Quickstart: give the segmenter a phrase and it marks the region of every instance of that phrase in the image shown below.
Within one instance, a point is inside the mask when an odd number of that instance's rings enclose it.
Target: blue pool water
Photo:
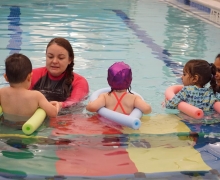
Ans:
[[[181,83],[180,79],[183,65],[189,60],[199,58],[212,62],[219,52],[220,42],[220,32],[218,27],[214,26],[171,6],[163,1],[155,0],[128,0],[124,1],[112,0],[107,1],[101,0],[96,0],[92,1],[88,0],[44,1],[35,0],[27,1],[5,1],[0,1],[0,18],[1,22],[0,31],[0,52],[1,56],[0,63],[0,74],[3,75],[4,71],[4,61],[7,56],[15,52],[23,53],[31,59],[34,67],[40,67],[45,65],[45,49],[48,42],[54,37],[61,36],[67,38],[72,44],[75,54],[75,64],[74,71],[86,77],[89,83],[90,89],[90,94],[96,90],[108,86],[106,79],[108,67],[116,61],[124,61],[132,67],[133,74],[132,89],[142,95],[145,100],[152,106],[153,112],[148,116],[154,116],[160,114],[167,114],[167,111],[160,105],[164,99],[164,91],[168,86]],[[207,130],[205,125],[200,127],[202,132],[207,133],[212,133],[212,129]],[[7,85],[1,75],[0,82],[1,87]],[[195,126],[191,126],[191,131],[195,130]],[[201,147],[204,142],[203,140],[198,146]],[[215,138],[214,142],[219,142]]]
[[[132,85],[133,89],[142,95],[146,101],[152,105],[153,109],[153,114],[163,113],[164,111],[160,105],[163,100],[163,91],[170,85],[182,82],[179,78],[181,74],[183,64],[188,60],[194,58],[201,58],[212,62],[219,51],[219,29],[196,18],[170,6],[162,2],[150,0],[144,1],[126,1],[120,2],[112,0],[108,2],[104,1],[67,1],[63,2],[57,1],[50,2],[38,1],[23,2],[1,1],[1,46],[0,50],[2,57],[0,62],[1,68],[1,72],[4,73],[4,60],[10,53],[17,52],[23,53],[30,57],[34,67],[39,67],[45,64],[45,47],[50,39],[57,36],[61,36],[70,40],[75,52],[75,72],[80,73],[88,79],[90,87],[90,92],[103,87],[107,87],[106,76],[106,71],[108,67],[116,61],[124,61],[132,67],[133,73],[133,80]],[[1,76],[0,82],[4,85],[4,81]]]

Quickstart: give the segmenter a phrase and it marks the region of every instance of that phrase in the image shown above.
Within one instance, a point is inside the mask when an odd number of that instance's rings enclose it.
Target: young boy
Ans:
[[[5,68],[6,72],[4,75],[5,81],[9,82],[10,86],[1,88],[0,91],[0,103],[2,107],[3,113],[3,124],[13,127],[19,128],[20,129],[25,122],[34,114],[38,107],[42,108],[46,113],[49,117],[55,117],[59,111],[58,107],[58,102],[54,101],[50,103],[44,96],[44,95],[37,91],[28,90],[30,86],[31,82],[32,72],[32,66],[31,62],[27,56],[20,54],[16,53],[9,56],[5,61]]]

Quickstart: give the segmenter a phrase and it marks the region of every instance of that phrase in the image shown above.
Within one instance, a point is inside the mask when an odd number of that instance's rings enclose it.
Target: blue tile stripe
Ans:
[[[175,0],[178,2],[182,3],[186,5],[188,5],[197,9],[205,12],[209,14],[210,14],[211,10],[211,8],[210,8],[198,3],[190,1],[191,0]]]
[[[133,31],[136,36],[140,39],[142,43],[146,44],[152,51],[152,54],[155,54],[157,59],[162,60],[169,69],[176,75],[181,75],[182,73],[183,66],[180,64],[173,61],[169,58],[171,55],[168,50],[162,48],[162,47],[155,43],[153,39],[148,35],[146,31],[142,30],[141,29],[138,25],[139,24],[136,24],[128,17],[126,13],[125,13],[121,10],[111,10],[116,13],[116,15],[120,17],[127,26],[129,28]]]
[[[194,7],[198,9],[208,13],[209,15],[211,11],[211,8],[204,6],[200,4],[194,2],[190,2],[190,6]]]
[[[20,7],[16,6],[11,6],[10,9],[10,13],[7,19],[9,21],[8,26],[9,34],[8,34],[10,37],[9,44],[7,45],[7,49],[11,50],[9,54],[18,53],[21,49],[22,39],[21,34],[22,36],[22,31],[20,27],[21,23],[20,22],[20,16],[21,12],[20,11]]]

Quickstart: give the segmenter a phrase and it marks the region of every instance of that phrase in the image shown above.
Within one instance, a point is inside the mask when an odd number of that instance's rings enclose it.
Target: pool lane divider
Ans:
[[[9,33],[8,35],[10,36],[9,43],[7,46],[7,49],[11,51],[10,52],[9,54],[19,53],[21,49],[22,39],[22,37],[21,36],[23,31],[22,30],[20,26],[21,25],[20,20],[21,19],[20,17],[21,13],[20,8],[19,6],[10,6],[10,13],[7,19],[9,21],[8,26]]]

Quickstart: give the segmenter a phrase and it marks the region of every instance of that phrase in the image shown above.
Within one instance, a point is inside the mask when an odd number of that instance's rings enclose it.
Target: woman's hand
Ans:
[[[57,108],[57,113],[61,110],[62,104],[61,102],[55,101],[50,101],[51,104]]]

